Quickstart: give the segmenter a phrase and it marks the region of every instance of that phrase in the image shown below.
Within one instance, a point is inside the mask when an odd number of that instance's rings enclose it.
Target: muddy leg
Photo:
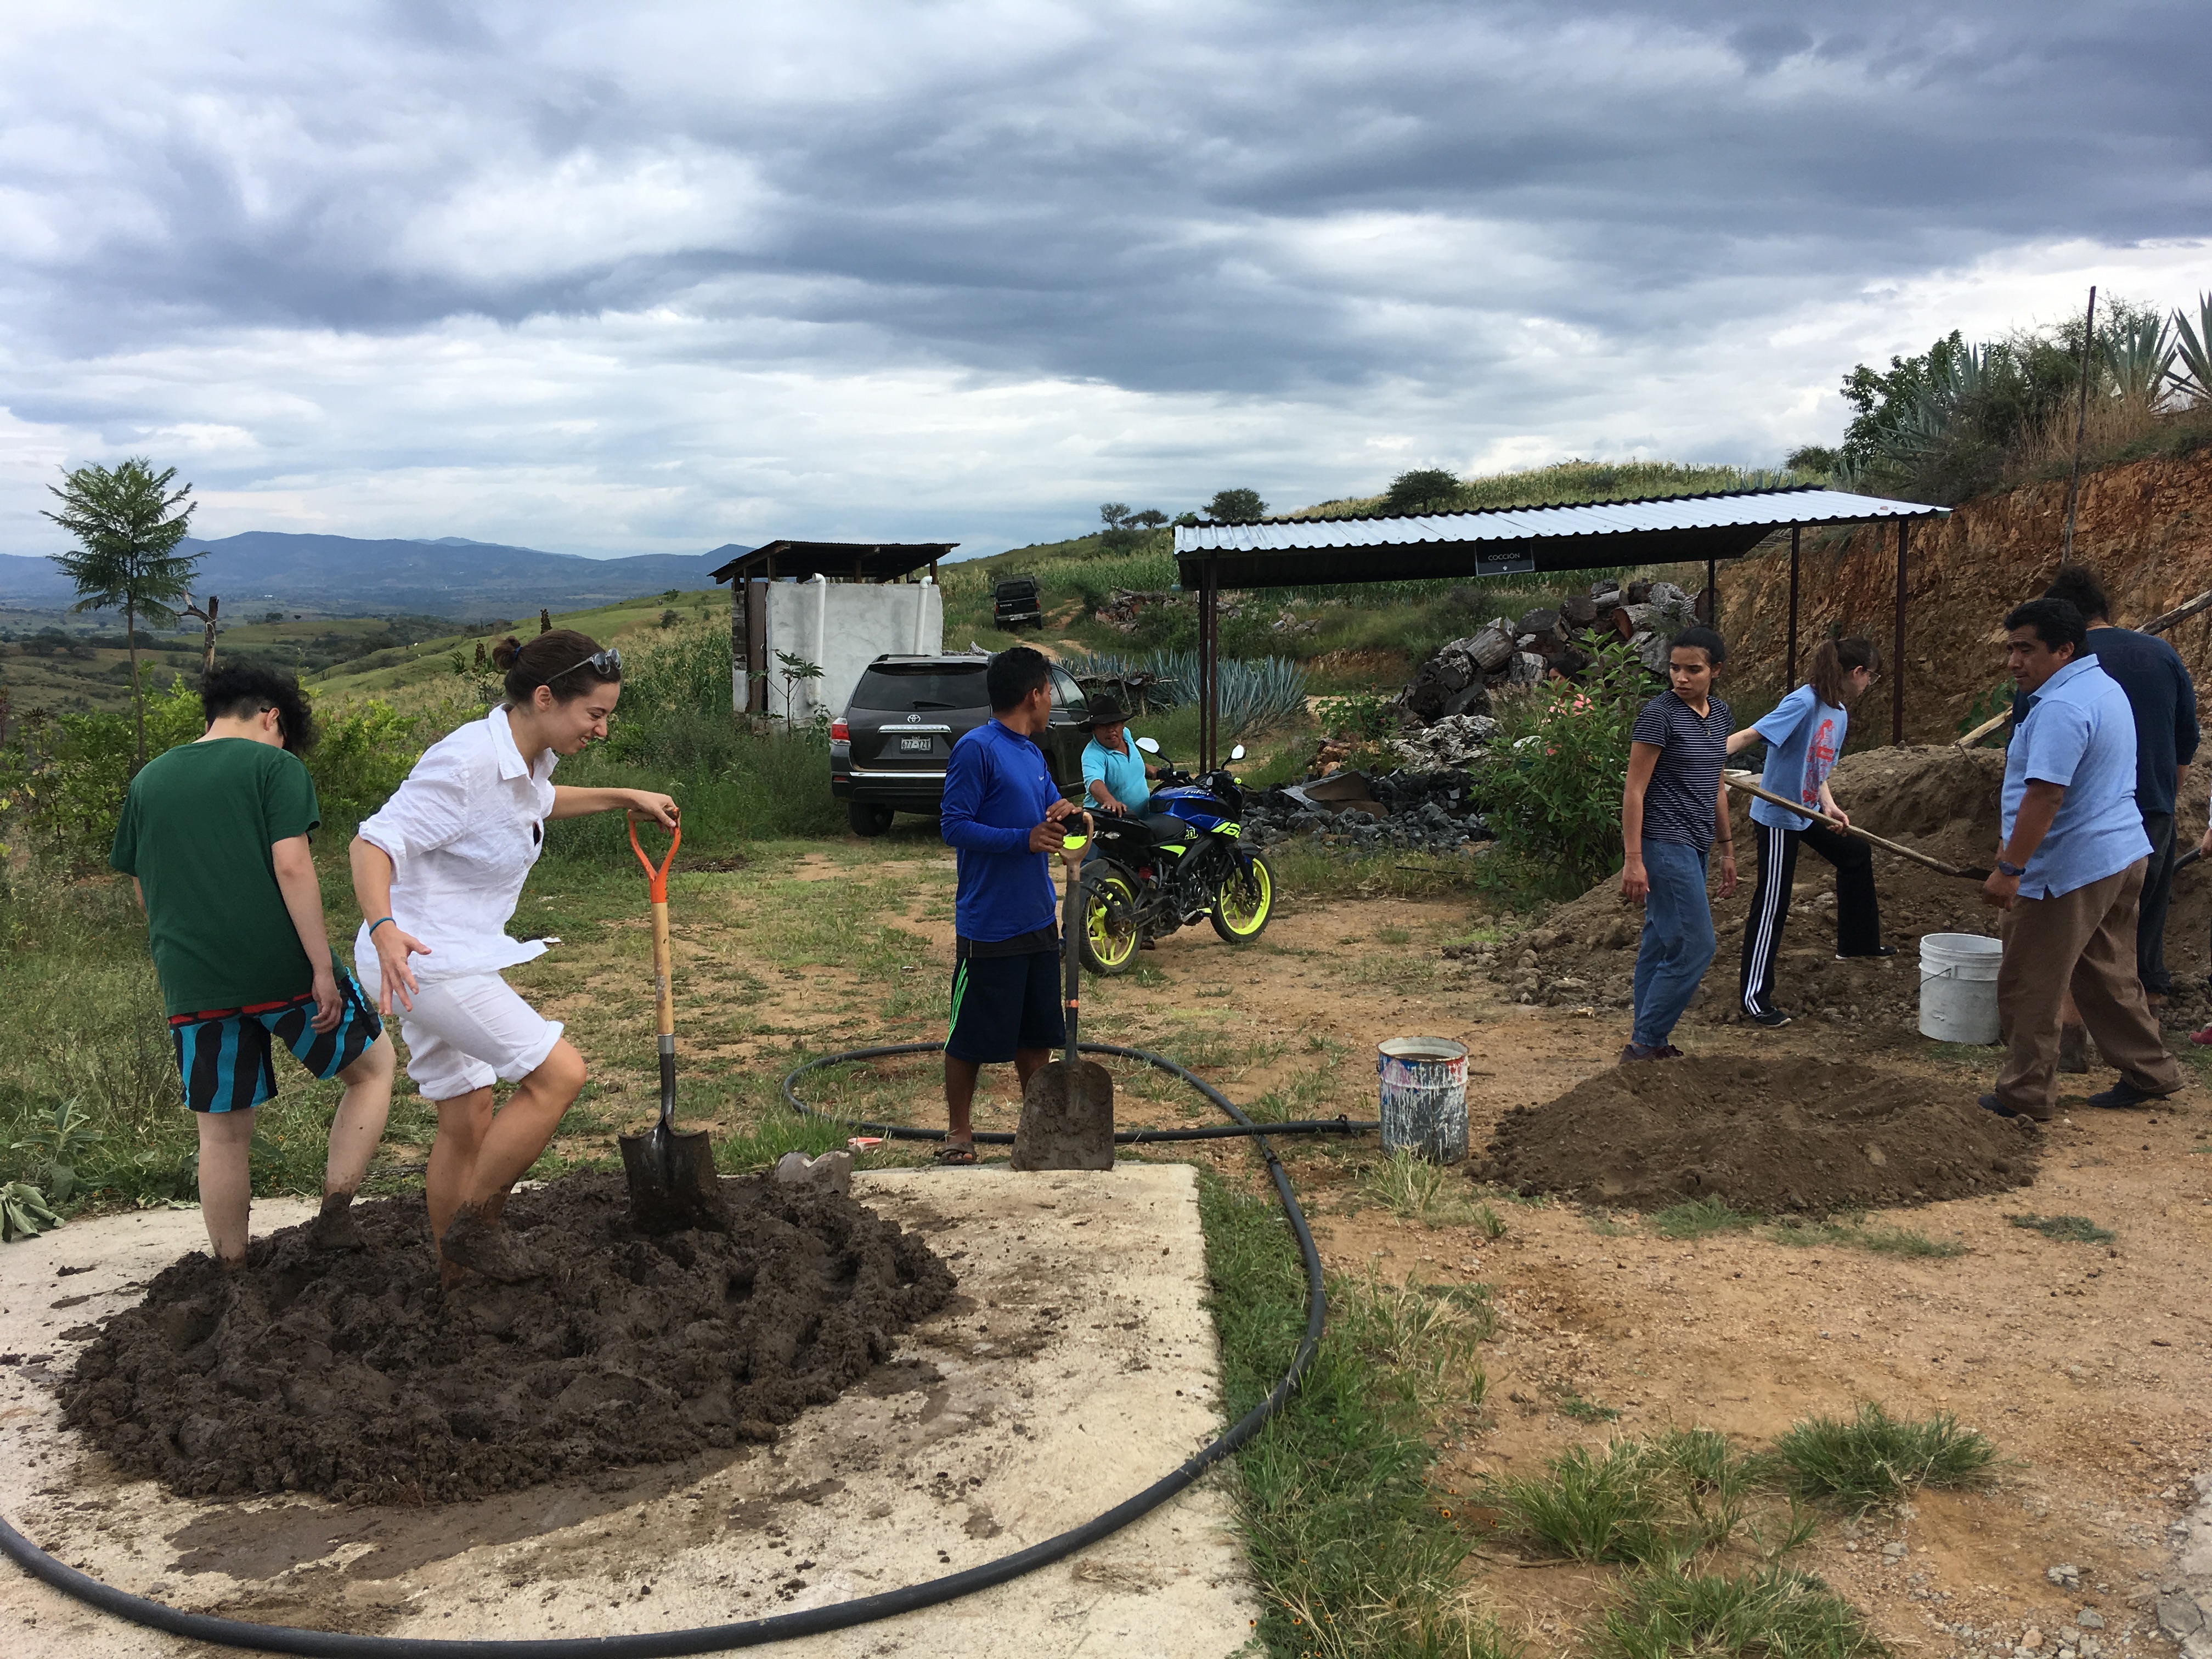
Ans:
[[[249,1233],[251,1193],[249,1148],[257,1114],[250,1109],[197,1113],[199,1141],[198,1188],[212,1253],[219,1266],[234,1270],[244,1265]]]
[[[488,1087],[434,1103],[440,1123],[426,1171],[426,1193],[433,1242],[443,1237],[472,1179],[485,1137],[493,1121],[493,1091]],[[459,1271],[441,1261],[441,1269],[449,1283]]]

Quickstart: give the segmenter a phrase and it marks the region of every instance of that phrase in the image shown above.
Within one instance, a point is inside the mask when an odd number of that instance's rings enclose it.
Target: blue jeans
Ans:
[[[1634,1043],[1652,1048],[1666,1045],[1675,1025],[1687,1007],[1715,954],[1716,941],[1706,884],[1705,852],[1686,844],[1646,841],[1641,852],[1650,884],[1633,983]]]

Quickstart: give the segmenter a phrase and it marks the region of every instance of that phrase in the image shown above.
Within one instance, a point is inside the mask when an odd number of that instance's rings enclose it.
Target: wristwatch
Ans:
[[[2017,878],[2024,873],[2025,866],[2014,865],[2000,857],[1996,861],[1996,869],[1998,873],[2008,878]]]

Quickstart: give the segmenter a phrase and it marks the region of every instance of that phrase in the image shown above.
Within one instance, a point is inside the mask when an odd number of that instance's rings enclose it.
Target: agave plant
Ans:
[[[2170,362],[2166,372],[2169,386],[2198,407],[2212,403],[2212,293],[2200,295],[2198,317],[2195,323],[2184,313],[2177,309],[2171,317],[2176,337],[2173,356],[2179,367]]]
[[[2102,342],[2101,356],[2119,397],[2138,400],[2154,406],[2164,395],[2178,349],[2172,323],[2180,320],[2178,312],[2172,320],[2146,317],[2135,319]]]
[[[1280,723],[1304,711],[1306,672],[1292,659],[1272,657],[1256,660],[1226,659],[1217,661],[1219,712],[1224,732],[1235,737]],[[1164,710],[1197,699],[1200,664],[1196,651],[1160,651],[1132,659],[1105,653],[1065,657],[1061,665],[1079,677],[1111,678],[1141,673],[1154,677],[1146,696],[1153,708]]]

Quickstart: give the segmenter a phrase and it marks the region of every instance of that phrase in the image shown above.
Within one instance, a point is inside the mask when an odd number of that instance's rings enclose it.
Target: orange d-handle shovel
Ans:
[[[656,867],[639,842],[635,815],[628,823],[630,842],[648,877],[652,917],[660,1092],[659,1118],[650,1132],[619,1136],[635,1225],[643,1232],[658,1233],[727,1224],[707,1130],[678,1133],[674,1126],[676,1085],[672,952],[667,902],[667,876],[681,840],[680,826],[672,831],[666,854]]]

